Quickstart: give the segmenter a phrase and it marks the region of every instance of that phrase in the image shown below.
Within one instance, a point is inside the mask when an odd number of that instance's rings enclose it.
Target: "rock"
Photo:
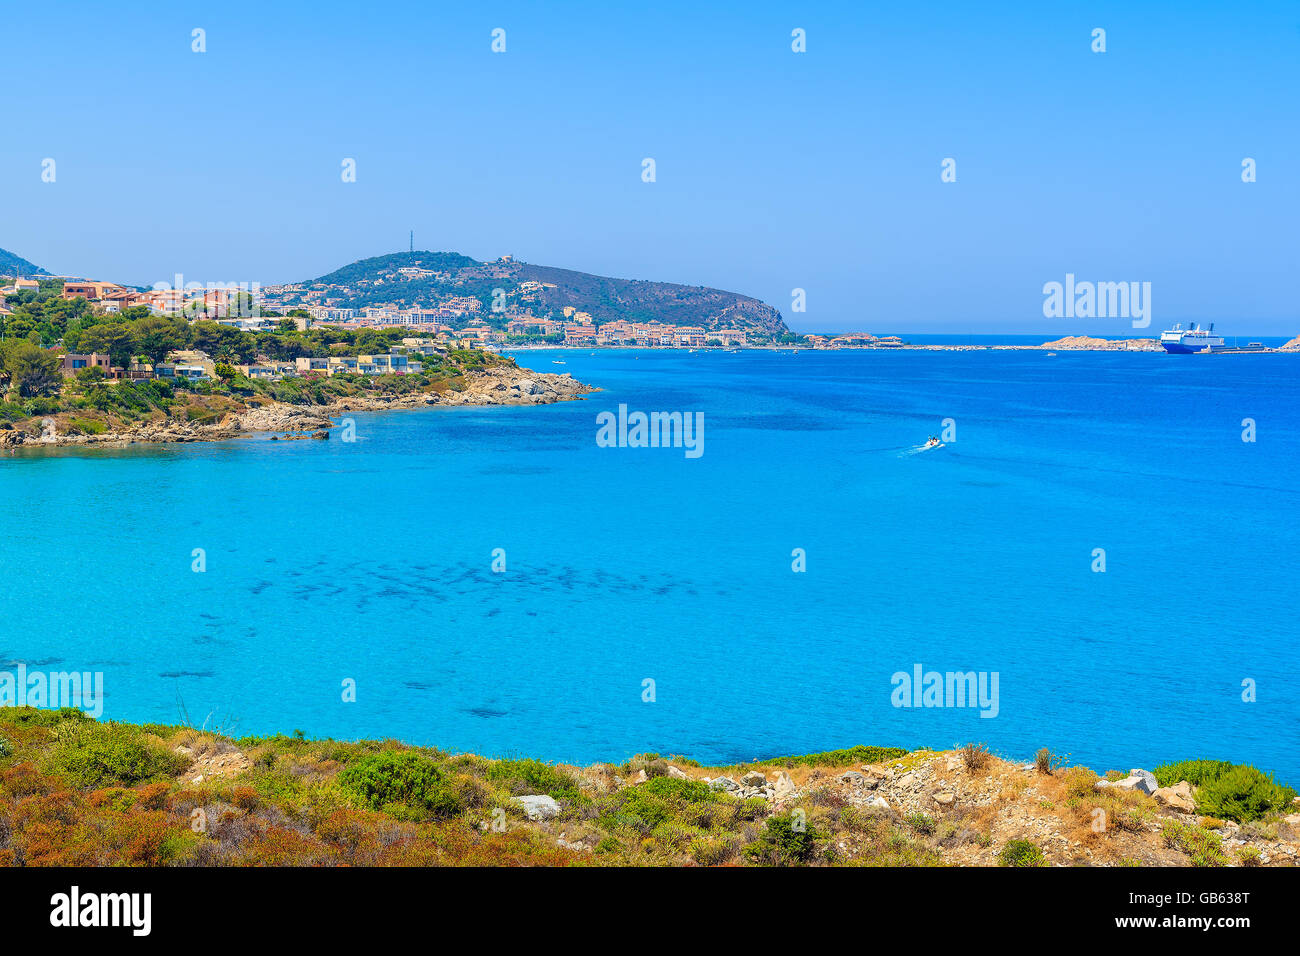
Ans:
[[[688,779],[688,775],[674,765],[668,764],[667,771],[668,776],[677,779]]]
[[[891,809],[890,805],[884,797],[876,796],[868,805],[869,807],[886,811]]]
[[[868,789],[877,789],[887,778],[887,774],[882,773],[869,767],[863,767],[864,786]]]
[[[551,818],[559,814],[560,808],[556,800],[548,795],[528,795],[530,796],[513,797],[513,801],[521,806],[530,820],[542,820]]]
[[[739,784],[734,780],[728,777],[720,776],[710,781],[709,785],[714,790],[720,790],[733,791],[739,789]]]
[[[777,776],[773,790],[774,795],[776,799],[780,800],[788,798],[792,796],[796,793],[796,788],[792,780],[788,774],[784,772],[780,772]]]
[[[909,788],[915,786],[917,779],[914,773],[909,772],[901,777],[897,782],[898,786],[905,788]]]
[[[766,785],[766,778],[764,774],[755,771],[751,771],[743,776],[741,781],[745,786],[752,787],[762,787]]]
[[[639,784],[647,782],[648,778],[644,769],[640,769],[633,779],[633,784]]]
[[[1119,789],[1128,790],[1135,790],[1149,795],[1155,792],[1156,788],[1154,777],[1148,773],[1144,776],[1132,775],[1120,781],[1108,782],[1109,786]],[[1102,782],[1098,781],[1098,789]]]
[[[1156,789],[1153,794],[1156,802],[1182,813],[1194,813],[1196,808],[1191,786],[1187,781],[1181,781],[1172,787]]]
[[[858,787],[864,786],[866,782],[866,778],[863,774],[856,771],[847,771],[838,778],[839,782]]]
[[[324,430],[320,430],[312,434],[311,438],[319,440],[328,440],[330,436],[328,431]]]
[[[943,807],[951,807],[955,801],[955,795],[948,792],[938,792],[933,795],[933,799],[935,803]]]
[[[1289,825],[1294,827],[1296,826],[1300,826],[1300,814],[1289,814],[1283,817],[1283,821]]]
[[[1137,788],[1148,794],[1153,794],[1159,786],[1154,774],[1142,769],[1130,769],[1130,777],[1136,777],[1146,782]]]

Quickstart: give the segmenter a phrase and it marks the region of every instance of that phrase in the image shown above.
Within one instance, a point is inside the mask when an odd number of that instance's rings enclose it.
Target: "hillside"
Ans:
[[[712,769],[685,758],[644,754],[618,765],[564,766],[527,758],[495,759],[378,741],[307,740],[304,735],[234,738],[183,726],[100,723],[77,711],[0,707],[0,865],[235,865],[308,866],[541,865],[1242,866],[1295,866],[1300,848],[1300,823],[1291,792],[1250,769],[1205,760],[1101,777],[1081,767],[1062,768],[1049,758],[1025,765],[1004,761],[978,747],[942,752],[863,747]]]
[[[40,275],[49,275],[47,271],[24,259],[0,247],[0,275],[13,277],[16,273],[20,273],[25,277]]]
[[[751,297],[708,287],[606,277],[505,259],[484,263],[456,253],[420,251],[387,255],[362,260],[301,284],[302,291],[322,293],[322,301],[343,308],[374,306],[435,309],[454,296],[478,300],[483,323],[496,328],[504,327],[511,313],[560,318],[565,307],[590,314],[597,323],[620,320],[702,326],[706,329],[738,328],[777,336],[788,331],[779,311]],[[496,289],[505,290],[506,313],[492,308]]]

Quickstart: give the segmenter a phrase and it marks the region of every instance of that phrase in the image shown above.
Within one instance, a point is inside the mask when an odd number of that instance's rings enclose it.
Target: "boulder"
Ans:
[[[669,764],[667,767],[667,772],[668,776],[677,779],[688,779],[688,775],[680,769],[673,765]]]
[[[530,820],[543,820],[556,816],[561,810],[556,800],[548,795],[528,795],[530,796],[513,797],[513,801],[521,806]]]
[[[1153,794],[1158,787],[1158,784],[1154,774],[1145,770],[1136,768],[1130,770],[1130,777],[1135,777],[1145,782],[1137,788],[1148,794]]]
[[[732,791],[739,788],[739,784],[734,780],[728,777],[720,776],[710,781],[710,787],[714,790],[721,790]]]
[[[796,788],[792,780],[788,774],[784,772],[780,772],[776,778],[773,790],[775,798],[780,800],[792,797],[796,792]]]
[[[868,805],[869,807],[880,810],[889,811],[891,808],[887,800],[883,797],[877,795]]]
[[[1135,790],[1150,795],[1157,789],[1153,775],[1146,774],[1146,776],[1132,775],[1122,780],[1110,782],[1109,786],[1119,789],[1128,790]]]
[[[742,777],[741,783],[747,787],[751,787],[760,788],[765,786],[767,782],[764,774],[755,771],[751,771]]]
[[[955,795],[949,792],[938,792],[933,795],[933,799],[935,803],[942,807],[951,807],[955,801]]]
[[[1191,786],[1187,781],[1182,781],[1171,787],[1159,788],[1154,791],[1153,795],[1157,803],[1182,813],[1195,813],[1195,803]]]
[[[864,786],[866,782],[866,778],[863,774],[856,771],[847,771],[838,778],[839,782],[847,784],[856,787]]]
[[[864,767],[863,772],[864,784],[867,789],[876,789],[887,777],[887,775],[870,767]]]

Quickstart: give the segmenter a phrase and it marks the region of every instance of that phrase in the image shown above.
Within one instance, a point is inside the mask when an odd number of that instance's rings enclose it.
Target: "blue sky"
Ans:
[[[170,280],[280,282],[312,277],[358,258],[404,249],[414,227],[417,247],[520,259],[603,274],[716,286],[764,298],[797,330],[1131,333],[1126,319],[1044,319],[1042,285],[1073,272],[1080,280],[1152,282],[1153,324],[1212,319],[1228,334],[1300,334],[1300,2],[971,4],[563,3],[232,3],[10,4],[4,14],[0,86],[8,92],[0,151],[0,245],[51,270],[141,284]],[[1241,182],[1242,158],[1257,160],[1258,182]],[[790,51],[793,28],[807,30],[807,53]],[[807,312],[791,312],[791,289],[806,289]],[[940,182],[940,162],[956,159],[957,182]],[[506,53],[491,53],[491,30],[506,29]],[[657,182],[641,182],[642,158],[656,159]],[[207,53],[191,53],[192,29],[205,29]],[[357,182],[341,182],[342,159],[356,159]],[[56,182],[40,181],[44,158],[56,159]],[[1090,50],[1096,27],[1106,29],[1106,53]]]

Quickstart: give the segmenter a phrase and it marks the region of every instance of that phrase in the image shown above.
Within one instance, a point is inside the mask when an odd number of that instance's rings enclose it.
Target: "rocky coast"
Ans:
[[[36,428],[0,427],[0,448],[43,446],[121,446],[136,443],[179,443],[228,440],[258,433],[279,433],[288,438],[327,438],[336,418],[347,413],[417,408],[504,405],[538,405],[577,399],[595,389],[566,374],[537,373],[509,363],[466,372],[459,386],[389,394],[382,393],[349,395],[322,405],[299,405],[254,398],[245,402],[233,402],[213,421],[193,420],[172,416],[114,425],[97,434],[69,427],[66,416],[43,419]]]

